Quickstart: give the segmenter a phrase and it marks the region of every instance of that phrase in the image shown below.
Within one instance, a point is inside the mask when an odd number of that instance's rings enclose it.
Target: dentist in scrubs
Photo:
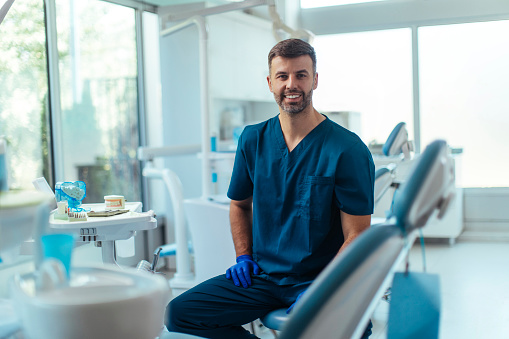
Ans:
[[[290,39],[278,42],[268,54],[269,69],[268,86],[279,107],[279,114],[264,122],[246,127],[239,140],[228,196],[231,200],[230,213],[231,230],[238,263],[227,269],[226,274],[212,278],[180,295],[170,303],[168,313],[168,331],[194,334],[206,338],[230,339],[257,338],[241,326],[263,316],[273,310],[287,307],[291,309],[296,301],[331,260],[369,226],[374,207],[374,164],[369,150],[358,136],[328,119],[313,108],[312,95],[318,84],[315,52],[312,46],[302,40]],[[362,338],[368,338],[371,333],[370,322]]]

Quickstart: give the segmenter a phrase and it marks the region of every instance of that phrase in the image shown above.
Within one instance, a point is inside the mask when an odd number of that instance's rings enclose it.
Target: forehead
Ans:
[[[313,65],[311,57],[308,55],[303,55],[298,57],[292,58],[287,58],[279,56],[272,59],[271,64],[271,73],[274,74],[278,72],[282,72],[289,73],[296,72],[304,70],[308,71],[309,74],[313,74]]]

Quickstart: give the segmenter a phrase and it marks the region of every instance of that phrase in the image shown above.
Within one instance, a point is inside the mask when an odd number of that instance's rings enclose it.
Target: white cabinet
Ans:
[[[233,135],[233,129],[252,123],[265,120],[277,114],[277,106],[267,84],[268,66],[267,55],[276,42],[272,34],[272,22],[240,12],[232,12],[207,17],[209,37],[208,43],[209,65],[210,123],[211,134],[216,135],[221,145],[227,145],[219,148],[223,150],[235,148],[235,141]]]

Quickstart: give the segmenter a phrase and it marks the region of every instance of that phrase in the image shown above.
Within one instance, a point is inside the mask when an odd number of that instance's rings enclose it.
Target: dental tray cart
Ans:
[[[116,240],[125,240],[130,238],[136,234],[136,231],[155,229],[157,226],[157,222],[152,211],[141,213],[142,207],[142,202],[126,202],[125,207],[129,212],[112,216],[104,217],[90,217],[85,221],[71,221],[55,219],[55,212],[50,213],[49,223],[50,233],[65,233],[76,234],[76,242],[99,242],[102,249],[102,258],[104,263],[109,263],[116,264],[115,243]],[[99,203],[95,204],[83,204],[82,207],[88,210],[95,211],[104,211],[106,207],[105,203]]]

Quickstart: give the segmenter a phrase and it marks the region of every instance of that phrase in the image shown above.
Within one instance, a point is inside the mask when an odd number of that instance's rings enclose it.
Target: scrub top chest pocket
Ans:
[[[299,216],[306,219],[320,221],[326,221],[330,219],[332,201],[334,184],[334,177],[316,176],[306,176],[301,180],[299,189],[300,197]]]

